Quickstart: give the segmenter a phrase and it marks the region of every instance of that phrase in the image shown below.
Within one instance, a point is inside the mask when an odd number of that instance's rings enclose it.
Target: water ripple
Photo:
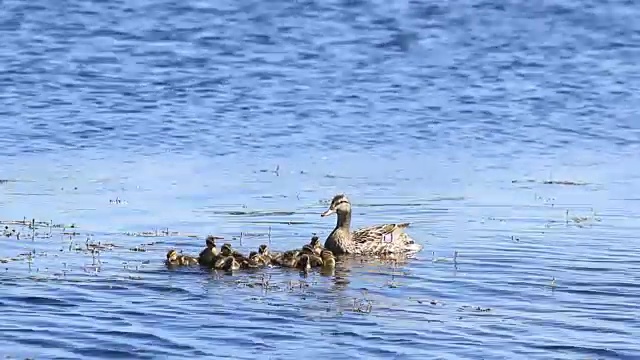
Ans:
[[[1,227],[0,284],[4,322],[0,325],[0,355],[22,358],[168,358],[201,357],[243,359],[305,357],[410,359],[599,358],[637,358],[639,259],[637,189],[638,126],[635,120],[639,83],[638,8],[628,1],[535,3],[474,0],[440,4],[354,0],[314,1],[202,1],[28,2],[5,0],[0,15],[0,100],[0,160],[0,220],[14,220]],[[215,234],[245,252],[265,243],[279,250],[299,245],[315,233],[325,238],[336,222],[319,216],[335,193],[346,192],[354,205],[353,226],[387,222],[411,222],[409,233],[426,248],[409,262],[354,261],[340,264],[333,275],[268,269],[270,289],[262,289],[262,272],[228,275],[197,268],[168,270],[161,262],[170,247],[197,254],[207,234]],[[31,229],[14,221],[33,219],[62,226]],[[98,255],[88,250],[86,243],[112,244]],[[131,233],[165,231],[175,235],[143,237]],[[359,301],[371,305],[371,313],[358,308]]]

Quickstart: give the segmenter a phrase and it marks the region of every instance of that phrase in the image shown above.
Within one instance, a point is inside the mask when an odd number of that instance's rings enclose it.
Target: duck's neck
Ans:
[[[337,213],[337,220],[336,229],[342,230],[347,232],[347,234],[350,230],[351,218],[351,213],[350,211],[348,212],[341,212]]]
[[[350,230],[351,216],[351,212],[337,212],[337,223],[335,229],[329,236],[325,242],[324,247],[332,252],[336,255],[340,255],[352,253],[353,249]]]

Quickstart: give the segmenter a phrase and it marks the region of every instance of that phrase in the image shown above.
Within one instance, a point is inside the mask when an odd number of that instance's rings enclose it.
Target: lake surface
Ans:
[[[0,237],[0,355],[13,358],[60,359],[119,358],[176,358],[284,359],[306,357],[348,359],[640,359],[640,194],[640,125],[637,120],[640,83],[640,8],[632,1],[368,1],[34,1],[3,1],[0,10],[0,180],[0,216],[8,236]],[[345,192],[354,204],[354,227],[390,222],[412,222],[409,232],[425,248],[411,261],[395,264],[356,260],[340,264],[332,275],[277,269],[221,275],[196,268],[169,270],[162,264],[167,249],[175,247],[197,255],[207,234],[219,235],[246,253],[264,242],[279,250],[301,246],[316,232],[323,240],[334,227],[335,218],[320,218],[333,194]],[[47,222],[33,230],[14,221]],[[99,243],[104,249],[93,253],[86,250]],[[543,183],[563,180],[583,184]],[[131,236],[145,231],[159,236]]]

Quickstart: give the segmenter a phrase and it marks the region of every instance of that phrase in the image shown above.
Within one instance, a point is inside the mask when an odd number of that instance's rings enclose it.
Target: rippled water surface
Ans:
[[[4,234],[0,241],[0,355],[17,358],[58,359],[119,358],[232,358],[237,359],[322,357],[334,359],[571,359],[640,358],[640,242],[639,169],[640,8],[632,1],[368,1],[360,0],[318,1],[3,1],[0,7],[0,214]],[[356,260],[339,264],[334,274],[301,273],[279,269],[221,275],[196,268],[169,270],[161,263],[169,247],[197,254],[207,233],[221,236],[245,252],[267,242],[276,250],[300,246],[315,232],[325,239],[336,221],[318,216],[335,193],[346,192],[353,202],[355,227],[387,222],[412,222],[409,232],[425,249],[414,259],[396,264]],[[15,221],[37,222],[35,230]],[[105,248],[96,252],[86,250],[98,243]],[[144,230],[157,236],[131,236]]]

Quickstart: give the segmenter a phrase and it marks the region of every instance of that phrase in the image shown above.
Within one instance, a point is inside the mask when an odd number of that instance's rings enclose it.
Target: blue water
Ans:
[[[640,358],[640,241],[639,169],[640,125],[636,122],[640,92],[640,9],[633,1],[462,1],[446,2],[340,0],[336,1],[2,1],[0,8],[0,180],[0,214],[0,221],[31,219],[65,225],[65,229],[38,227],[36,237],[27,226],[10,224],[0,241],[0,356],[45,359],[134,358],[256,358],[327,357],[333,359],[531,359]],[[409,233],[426,248],[413,260],[397,264],[356,261],[340,264],[334,274],[301,276],[298,272],[277,269],[228,275],[193,269],[167,270],[161,262],[171,246],[197,254],[207,234],[218,234],[245,252],[267,242],[277,249],[295,248],[316,232],[324,239],[332,229],[335,219],[319,218],[329,198],[343,191],[353,200],[355,227],[395,221],[412,222]],[[179,235],[135,238],[127,233],[166,229]],[[96,255],[85,249],[92,243],[110,244]],[[546,180],[586,182],[582,185],[543,184]],[[370,312],[359,312],[353,301],[370,305]]]

